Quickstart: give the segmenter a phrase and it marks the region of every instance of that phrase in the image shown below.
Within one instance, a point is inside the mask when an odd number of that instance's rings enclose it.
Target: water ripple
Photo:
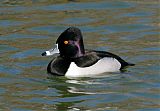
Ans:
[[[38,49],[29,49],[31,50],[27,50],[19,52],[18,52],[15,54],[11,55],[11,58],[16,59],[16,58],[20,59],[29,57],[30,56],[37,56],[41,55],[42,50]]]
[[[116,1],[118,2],[97,2],[99,3],[95,2],[81,3],[70,3],[66,4],[54,5],[45,6],[41,7],[41,9],[48,10],[58,10],[56,11],[63,10],[87,10],[91,9],[95,10],[110,9],[119,9],[120,7],[120,9],[132,7],[136,6],[132,3],[132,4],[125,2],[120,2]]]
[[[9,111],[7,110],[20,111],[30,111],[35,110],[39,111],[44,110],[70,111],[77,110],[112,110],[119,110],[123,111],[128,110],[144,111],[149,110],[159,110],[159,77],[160,68],[159,67],[159,37],[158,14],[159,2],[156,0],[149,1],[123,0],[100,1],[96,0],[88,2],[89,0],[85,1],[69,0],[70,1],[38,0],[21,1],[15,0],[3,0],[0,3],[0,44],[1,53],[0,60],[1,64],[0,65],[0,110]],[[47,65],[53,58],[52,56],[48,57],[41,57],[41,53],[54,44],[59,34],[70,26],[75,26],[81,29],[84,36],[85,49],[86,48],[109,51],[118,55],[127,61],[137,64],[133,67],[128,67],[124,73],[106,73],[102,75],[88,78],[76,78],[54,77],[50,78],[47,74]]]

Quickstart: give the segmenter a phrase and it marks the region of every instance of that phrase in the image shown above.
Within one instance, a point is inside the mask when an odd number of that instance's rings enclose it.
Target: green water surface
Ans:
[[[158,0],[77,0],[1,0],[0,3],[0,111],[76,111],[80,110],[95,111],[156,111],[160,110],[160,60],[159,33],[159,6],[160,4]],[[118,55],[127,61],[136,64],[134,67],[129,67],[125,73],[107,73],[100,77],[80,78],[74,78],[74,79],[63,77],[48,78],[46,67],[53,57],[42,57],[41,53],[53,47],[57,38],[64,30],[71,26],[75,26],[81,29],[83,33],[85,48],[111,52]]]

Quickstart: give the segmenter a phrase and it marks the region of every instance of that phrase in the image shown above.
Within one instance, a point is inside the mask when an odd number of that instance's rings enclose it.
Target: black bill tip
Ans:
[[[40,55],[45,56],[48,54],[45,52],[44,52]]]

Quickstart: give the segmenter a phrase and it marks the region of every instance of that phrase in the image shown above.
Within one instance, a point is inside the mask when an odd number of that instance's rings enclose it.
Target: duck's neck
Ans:
[[[85,55],[85,51],[83,41],[83,39],[82,39],[77,43],[76,44],[76,45],[78,49],[76,56],[76,58],[80,57]]]

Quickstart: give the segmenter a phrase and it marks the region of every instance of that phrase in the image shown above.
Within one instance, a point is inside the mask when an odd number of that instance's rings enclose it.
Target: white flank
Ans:
[[[91,66],[82,68],[77,66],[74,62],[71,62],[71,63],[68,70],[65,75],[67,77],[88,77],[94,75],[100,74],[106,72],[115,72],[119,71],[119,70],[121,66],[120,62],[117,60],[113,58],[110,58],[106,57],[104,58],[99,60],[98,62]]]

